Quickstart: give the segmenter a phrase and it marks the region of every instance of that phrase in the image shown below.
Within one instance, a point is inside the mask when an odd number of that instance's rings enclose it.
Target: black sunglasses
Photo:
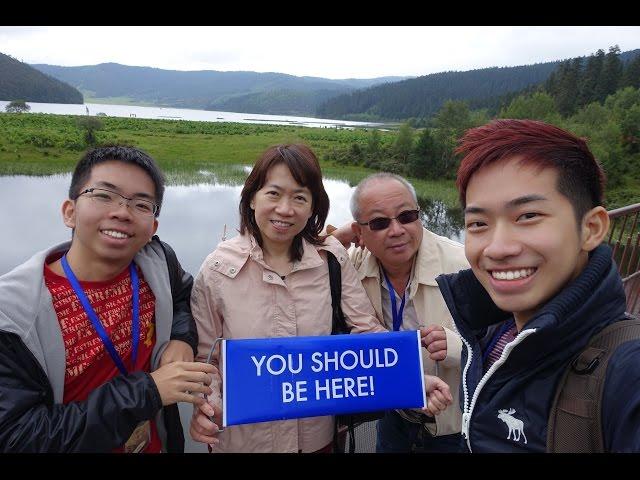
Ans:
[[[368,222],[358,222],[358,224],[363,225],[368,225],[372,231],[384,230],[390,226],[392,220],[396,219],[399,223],[403,224],[407,224],[418,220],[419,216],[419,208],[414,210],[407,210],[402,212],[396,217],[391,218],[385,217],[380,217],[372,219]]]

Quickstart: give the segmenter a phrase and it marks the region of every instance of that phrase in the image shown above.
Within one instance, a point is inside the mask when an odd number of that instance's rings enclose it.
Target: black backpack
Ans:
[[[569,365],[559,383],[550,412],[547,435],[547,451],[561,453],[592,453],[605,451],[602,429],[601,407],[608,361],[619,346],[628,341],[640,339],[640,320],[627,314],[624,320],[613,323],[592,337],[587,346]]]

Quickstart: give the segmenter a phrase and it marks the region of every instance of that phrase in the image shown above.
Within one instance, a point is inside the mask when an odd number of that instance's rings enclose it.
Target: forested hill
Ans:
[[[314,115],[318,105],[333,96],[382,83],[401,80],[407,77],[384,77],[372,79],[353,79],[335,80],[313,77],[299,77],[278,73],[202,71],[180,71],[106,63],[92,66],[66,67],[41,64],[33,65],[37,69],[73,85],[92,98],[109,99],[133,103],[143,103],[172,107],[245,112],[252,113]]]
[[[19,99],[32,102],[53,103],[70,103],[83,104],[83,95],[77,90],[69,85],[7,55],[0,53],[0,100],[10,101]]]
[[[400,120],[411,118],[428,118],[438,111],[446,100],[466,100],[471,108],[499,108],[500,98],[506,94],[523,90],[527,87],[545,82],[562,61],[557,61],[530,65],[511,67],[496,67],[460,72],[445,72],[427,75],[394,83],[381,85],[355,91],[332,98],[320,106],[317,111],[317,116],[327,118],[355,119],[360,118],[371,120],[379,119]],[[640,49],[620,54],[621,61],[626,61],[639,53]]]
[[[460,72],[451,71],[432,74],[395,83],[377,86],[335,97],[319,107],[317,113],[319,117],[334,118],[344,118],[353,115],[362,115],[382,119],[401,119],[429,117],[439,110],[445,100],[481,100],[500,96],[512,91],[518,91],[530,85],[545,81],[556,68],[560,62],[549,62],[540,64],[512,67],[496,67]]]

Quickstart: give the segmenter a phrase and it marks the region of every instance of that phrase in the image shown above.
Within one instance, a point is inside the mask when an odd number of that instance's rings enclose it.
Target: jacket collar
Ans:
[[[220,244],[215,254],[214,269],[233,279],[250,258],[266,268],[268,268],[264,261],[264,257],[263,250],[252,235],[245,234],[233,238]],[[317,267],[323,264],[323,261],[314,245],[302,238],[303,252],[302,257],[300,261],[295,261],[292,272]]]
[[[6,307],[19,309],[20,314],[5,316],[1,314],[4,309],[0,309],[0,329],[20,333],[22,329],[29,330],[34,318],[43,306],[48,307],[51,302],[51,298],[45,283],[43,272],[44,264],[47,258],[55,253],[68,251],[72,242],[66,241],[38,252],[25,262],[6,274],[0,277],[0,304]],[[139,266],[145,279],[154,292],[163,291],[158,288],[160,281],[168,284],[168,274],[166,279],[159,280],[154,272],[161,271],[166,262],[162,249],[158,242],[154,241],[148,244],[139,251],[134,258],[134,262]],[[19,325],[24,321],[26,325]]]
[[[542,357],[546,352],[565,355],[579,348],[595,333],[611,323],[621,319],[625,310],[625,295],[622,283],[608,245],[602,244],[591,253],[587,265],[580,275],[539,309],[523,328],[536,330],[537,356]],[[503,321],[512,314],[499,310],[470,269],[455,273],[438,276],[438,282],[448,308],[461,335],[469,339],[482,333],[489,326]]]

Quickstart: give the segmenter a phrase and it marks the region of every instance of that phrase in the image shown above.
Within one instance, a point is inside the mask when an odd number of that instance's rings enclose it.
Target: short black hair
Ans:
[[[94,167],[104,162],[113,161],[118,161],[127,164],[135,165],[143,169],[149,176],[153,182],[155,187],[155,202],[159,207],[155,217],[159,215],[162,203],[165,185],[165,177],[153,158],[142,150],[136,147],[121,145],[106,145],[88,150],[80,160],[74,170],[69,191],[69,198],[73,200],[77,199],[80,193],[80,189],[88,180]]]

